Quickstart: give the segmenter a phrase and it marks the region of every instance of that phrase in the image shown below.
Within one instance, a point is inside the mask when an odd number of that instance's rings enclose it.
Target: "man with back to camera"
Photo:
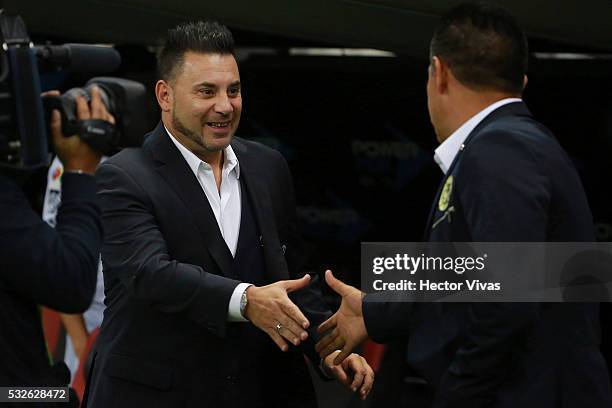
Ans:
[[[70,381],[70,374],[64,365],[50,366],[42,329],[39,304],[67,313],[83,312],[90,304],[96,284],[96,274],[102,237],[99,209],[95,195],[95,180],[93,175],[101,157],[77,136],[64,137],[61,128],[61,117],[58,111],[52,111],[50,126],[56,152],[64,164],[62,203],[59,208],[56,229],[52,228],[35,213],[15,177],[0,171],[0,257],[1,261],[0,278],[0,386],[66,386]],[[80,96],[76,98],[78,120],[101,119],[114,123],[113,117],[108,113],[101,100],[99,90],[93,87],[91,106]]]
[[[309,275],[301,276],[305,261],[297,232],[292,183],[287,164],[278,152],[253,142],[234,138],[242,107],[240,78],[234,54],[232,35],[226,27],[214,22],[187,23],[170,30],[157,62],[161,80],[156,83],[156,96],[161,109],[161,121],[140,149],[126,149],[103,163],[97,173],[98,193],[102,206],[105,241],[102,253],[107,304],[83,404],[92,407],[126,406],[171,407],[311,407],[317,404],[301,348],[293,347],[305,342],[304,352],[319,365],[319,359],[307,329],[330,315],[317,289],[309,285]],[[374,374],[363,358],[354,354],[329,371],[365,398],[371,387]]]
[[[501,7],[480,3],[459,5],[442,17],[431,42],[429,74],[427,85],[428,109],[440,146],[436,149],[435,158],[445,175],[433,204],[427,234],[431,242],[578,242],[595,240],[592,216],[578,175],[568,157],[550,132],[533,118],[520,98],[525,84],[528,50],[525,36],[515,19]],[[319,328],[332,333],[316,346],[322,356],[341,348],[339,359],[368,336],[383,343],[402,336],[408,336],[407,361],[412,369],[425,380],[433,395],[432,407],[610,407],[612,403],[608,370],[599,350],[599,304],[582,303],[387,303],[370,301],[377,295],[367,295],[335,279],[329,271],[325,279],[343,298],[339,312]]]

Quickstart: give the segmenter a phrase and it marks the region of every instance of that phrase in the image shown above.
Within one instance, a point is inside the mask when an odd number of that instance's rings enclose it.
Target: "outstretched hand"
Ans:
[[[287,340],[297,346],[302,341],[307,339],[308,335],[305,330],[310,326],[307,319],[295,304],[288,298],[288,293],[307,287],[310,282],[310,275],[306,274],[299,279],[279,281],[263,287],[251,286],[247,288],[248,303],[244,313],[246,318],[260,329],[267,333],[283,352],[288,350]]]
[[[325,277],[328,286],[338,294],[342,299],[340,307],[337,312],[319,326],[317,330],[319,333],[330,332],[316,344],[315,349],[323,359],[335,351],[340,350],[334,360],[334,364],[339,364],[348,357],[353,349],[367,339],[367,332],[363,318],[362,309],[362,303],[363,293],[358,289],[346,284],[335,278],[330,270],[326,270]]]

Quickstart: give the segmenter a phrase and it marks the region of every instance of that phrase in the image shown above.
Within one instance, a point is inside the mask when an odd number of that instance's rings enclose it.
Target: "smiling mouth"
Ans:
[[[207,122],[206,125],[213,128],[218,129],[223,129],[229,127],[230,123],[230,121],[225,121],[227,122]]]

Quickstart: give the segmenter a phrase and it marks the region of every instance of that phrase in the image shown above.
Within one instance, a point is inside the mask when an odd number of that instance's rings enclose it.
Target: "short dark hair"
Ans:
[[[173,79],[177,73],[182,67],[185,53],[190,51],[199,53],[228,54],[234,55],[234,40],[231,32],[226,26],[214,21],[200,21],[196,22],[187,22],[168,30],[165,40],[158,54],[158,70],[160,78],[167,81]]]
[[[433,35],[430,46],[430,58],[437,56],[447,63],[455,77],[464,85],[477,90],[492,89],[517,94],[521,94],[523,87],[523,79],[527,69],[528,49],[526,36],[515,18],[505,9],[496,5],[479,2],[477,3],[464,3],[452,9],[443,16]]]

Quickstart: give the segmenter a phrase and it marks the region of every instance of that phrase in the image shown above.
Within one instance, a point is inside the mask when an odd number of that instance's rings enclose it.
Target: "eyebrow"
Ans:
[[[217,85],[215,84],[204,81],[195,85],[194,88],[202,87],[213,88],[217,88]],[[240,81],[235,81],[228,86],[230,87],[234,87],[242,85]]]

